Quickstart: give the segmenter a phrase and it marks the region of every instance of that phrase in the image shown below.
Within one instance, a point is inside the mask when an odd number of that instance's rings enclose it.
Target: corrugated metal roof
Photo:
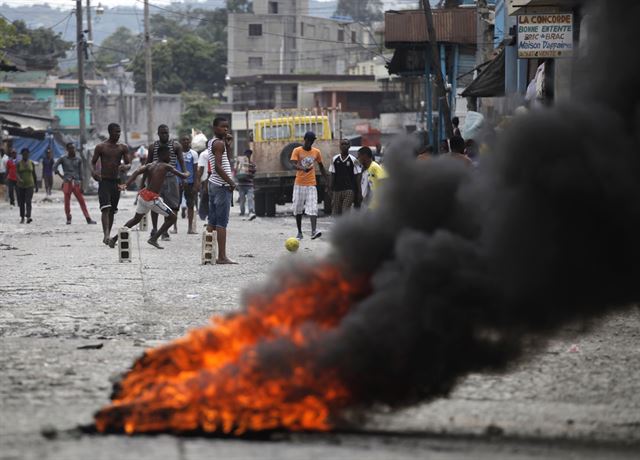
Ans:
[[[477,44],[477,29],[476,8],[455,8],[453,9],[433,9],[434,25],[438,42],[443,42],[463,44]],[[404,10],[400,11],[385,11],[385,46],[393,48],[395,44],[408,43],[424,43],[429,42],[425,17],[423,10]]]

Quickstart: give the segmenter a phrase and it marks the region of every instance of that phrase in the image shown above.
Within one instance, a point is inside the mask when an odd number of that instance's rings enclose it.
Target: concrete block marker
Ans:
[[[119,262],[131,262],[131,244],[130,233],[129,228],[123,227],[118,230],[118,246]]]
[[[140,221],[137,227],[139,231],[147,231],[148,227],[148,215],[145,214]]]
[[[209,232],[205,229],[202,236],[201,261],[202,265],[210,264],[214,264],[217,254],[217,244],[215,232]]]

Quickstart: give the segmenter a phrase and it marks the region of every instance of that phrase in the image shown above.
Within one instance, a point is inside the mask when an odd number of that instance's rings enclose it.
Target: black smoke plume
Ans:
[[[640,17],[640,3],[635,0],[598,1],[583,5],[589,20],[580,60],[575,65],[572,101],[517,117],[499,137],[497,144],[482,157],[479,169],[474,171],[457,161],[444,158],[419,163],[411,156],[412,146],[399,144],[388,156],[389,175],[374,211],[350,215],[337,225],[332,239],[333,249],[329,262],[344,268],[344,277],[371,275],[372,293],[354,305],[335,329],[317,328],[310,319],[303,347],[289,339],[265,340],[252,347],[238,365],[250,362],[264,375],[286,378],[295,366],[313,370],[314,375],[336,374],[349,391],[349,402],[332,410],[337,420],[347,411],[384,404],[395,408],[448,394],[460,378],[471,372],[503,370],[532,350],[544,346],[546,339],[570,322],[594,319],[640,300],[640,156],[638,151],[640,127],[640,98],[637,85],[640,72],[640,54],[633,47],[637,33],[635,25]],[[263,305],[293,276],[302,283],[309,272],[298,266],[272,275],[279,280],[266,290],[246,295],[260,298]],[[168,373],[177,373],[186,361],[191,372],[202,357],[190,355],[187,347],[165,362]],[[154,358],[140,358],[135,368],[155,368]],[[102,412],[117,421],[121,418],[118,406]],[[158,406],[149,412],[162,414],[182,408]],[[297,388],[291,399],[306,398],[305,388]],[[212,376],[204,370],[195,382],[199,385]],[[233,375],[238,368],[233,364],[222,375]],[[215,336],[202,346],[216,347]],[[148,403],[141,401],[139,409],[145,411]],[[183,342],[168,346],[179,350]],[[215,410],[216,401],[206,402]]]
[[[590,319],[640,300],[640,157],[639,152],[640,112],[639,95],[640,55],[621,45],[635,42],[634,22],[640,18],[640,4],[636,1],[596,2],[584,5],[588,17],[587,44],[575,69],[572,101],[518,117],[500,137],[492,152],[483,156],[479,171],[472,171],[451,159],[417,163],[397,149],[389,157],[390,176],[378,211],[339,225],[333,240],[337,256],[357,269],[373,273],[374,291],[317,348],[320,366],[340,369],[361,404],[383,403],[397,406],[447,394],[461,376],[476,371],[504,369],[511,361],[522,356],[524,339],[543,345],[546,338],[571,321]]]

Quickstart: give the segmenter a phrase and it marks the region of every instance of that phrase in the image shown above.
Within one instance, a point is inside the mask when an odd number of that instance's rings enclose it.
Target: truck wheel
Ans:
[[[281,166],[288,171],[294,170],[294,168],[292,167],[290,158],[292,153],[295,148],[302,146],[302,144],[298,143],[291,143],[286,145],[281,152],[280,157]]]
[[[276,213],[276,206],[277,194],[274,192],[269,192],[265,194],[265,215],[269,217],[275,217]]]
[[[256,215],[260,217],[264,217],[265,215],[265,203],[266,193],[263,191],[256,191],[254,195],[254,199],[255,203],[254,203]]]

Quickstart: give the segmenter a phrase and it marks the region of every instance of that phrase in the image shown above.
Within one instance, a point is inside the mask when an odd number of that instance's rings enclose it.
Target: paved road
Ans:
[[[134,259],[130,264],[118,263],[116,251],[102,246],[99,226],[87,226],[74,203],[74,224],[66,226],[60,192],[56,193],[52,202],[35,202],[32,225],[20,225],[17,210],[0,202],[0,399],[0,459],[150,458],[157,459],[252,458],[334,458],[399,459],[420,457],[437,459],[482,458],[637,458],[640,433],[640,310],[634,306],[589,327],[574,325],[548,344],[545,351],[516,366],[506,375],[470,375],[450,397],[392,414],[379,410],[363,427],[363,433],[281,436],[274,440],[181,439],[173,437],[74,436],[68,430],[91,421],[92,413],[108,401],[111,383],[147,347],[164,343],[207,321],[211,315],[234,310],[239,304],[243,287],[269,278],[274,263],[290,263],[297,257],[320,257],[330,249],[326,238],[314,241],[305,238],[297,255],[288,254],[283,248],[284,239],[295,234],[294,220],[283,213],[280,217],[245,222],[234,214],[229,227],[229,254],[241,263],[236,266],[200,266],[199,261],[200,236],[185,235],[185,221],[180,221],[180,231],[162,252],[146,245],[146,235],[133,231]],[[134,212],[132,192],[123,198],[116,224],[122,224]],[[95,219],[99,218],[94,196],[87,200]],[[329,234],[332,222],[327,218],[320,220],[321,229]],[[58,434],[52,441],[42,436],[42,432]],[[81,349],[77,347],[101,344],[101,349]]]

